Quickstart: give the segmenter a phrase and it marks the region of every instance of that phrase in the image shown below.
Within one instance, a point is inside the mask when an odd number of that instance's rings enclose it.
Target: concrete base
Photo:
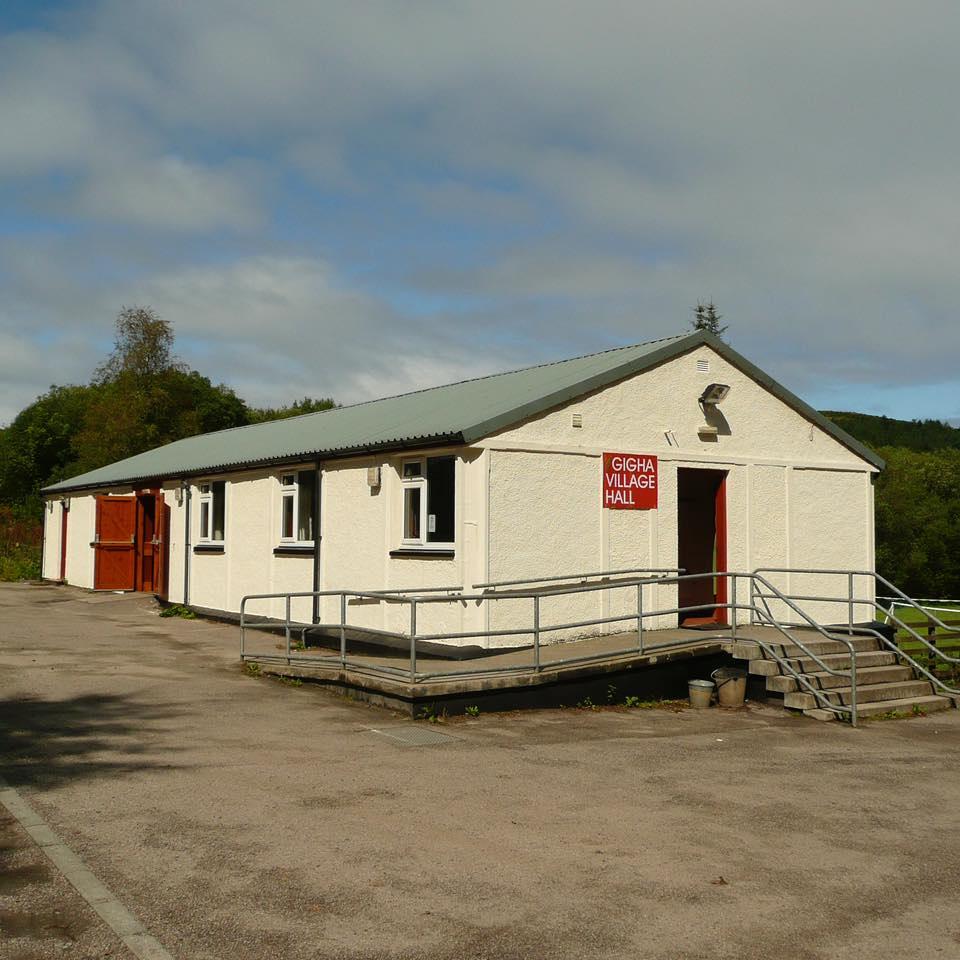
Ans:
[[[462,714],[467,707],[477,706],[482,711],[575,706],[588,698],[593,704],[622,703],[627,696],[649,699],[686,699],[688,679],[708,679],[712,670],[733,664],[720,641],[714,639],[667,652],[614,658],[583,664],[544,666],[540,672],[518,672],[499,676],[428,680],[415,683],[370,674],[356,669],[256,660],[263,674],[281,677],[292,677],[321,684],[348,698],[386,707],[414,717],[427,710],[433,713]]]

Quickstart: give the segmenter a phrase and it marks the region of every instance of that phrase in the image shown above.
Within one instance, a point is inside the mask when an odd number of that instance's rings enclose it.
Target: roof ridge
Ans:
[[[297,415],[230,427],[178,439],[162,446],[168,446],[201,436],[206,437],[224,434],[230,432],[281,422],[292,421],[329,414],[334,412],[386,401],[479,381],[582,360],[606,354],[664,342],[682,339],[695,331],[686,333],[623,345],[572,357],[525,366],[422,388],[337,406],[323,410],[310,412]]]
[[[582,360],[606,354],[667,341],[679,340],[694,333],[693,332],[623,345],[572,357],[530,365],[431,386],[342,405],[325,410],[312,412],[282,419],[291,420],[331,413],[337,410],[343,410],[446,388],[479,381]],[[243,429],[240,427],[227,429]]]

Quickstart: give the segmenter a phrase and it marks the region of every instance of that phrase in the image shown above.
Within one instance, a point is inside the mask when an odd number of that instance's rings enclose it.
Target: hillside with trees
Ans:
[[[942,421],[933,419],[917,420],[901,420],[888,417],[849,412],[824,411],[824,415],[853,436],[873,449],[884,447],[898,447],[918,451],[933,451],[947,449],[960,449],[960,429]]]
[[[175,354],[173,326],[148,307],[123,308],[117,316],[114,348],[85,385],[53,386],[20,412],[7,427],[0,429],[0,580],[39,577],[39,549],[41,533],[40,487],[185,437],[336,407],[334,400],[303,398],[283,407],[253,408],[223,384],[216,384],[196,370],[189,369]]]
[[[844,412],[825,412],[827,417],[874,450],[886,461],[886,469],[878,476],[875,488],[876,520],[876,565],[878,572],[913,597],[960,599],[960,430],[938,420],[898,420],[886,417]]]

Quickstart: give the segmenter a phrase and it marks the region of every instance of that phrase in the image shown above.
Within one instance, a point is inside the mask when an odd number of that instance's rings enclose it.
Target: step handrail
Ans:
[[[950,631],[951,627],[930,613],[931,608],[926,608],[922,606],[914,599],[910,597],[884,577],[875,571],[868,570],[821,568],[762,567],[754,569],[753,574],[763,575],[771,573],[798,574],[842,575],[849,577],[867,577],[882,585],[894,593],[901,602],[917,610],[942,629]],[[857,603],[856,598],[851,598],[853,603]]]
[[[808,568],[758,568],[754,574],[775,573],[786,573],[830,575],[843,575],[849,578],[858,576],[870,578],[892,590],[901,598],[902,605],[912,608],[923,614],[927,621],[948,632],[955,632],[952,628],[930,612],[931,608],[924,607],[897,588],[881,575],[873,571]],[[943,651],[891,611],[886,609],[874,598],[854,598],[852,594],[847,598],[832,598],[812,597],[808,599],[837,602],[846,602],[851,605],[870,607],[878,612],[882,612],[939,658],[950,664],[960,664],[960,657],[953,657]],[[864,634],[869,629],[866,625],[856,627],[857,633]]]

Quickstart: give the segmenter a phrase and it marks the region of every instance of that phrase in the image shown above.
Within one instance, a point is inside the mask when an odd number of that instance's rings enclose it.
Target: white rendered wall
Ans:
[[[448,448],[407,455],[328,462],[323,469],[321,508],[321,589],[404,590],[413,588],[458,587],[482,579],[485,573],[486,460],[481,450],[452,450]],[[400,556],[402,533],[402,495],[401,466],[406,458],[452,454],[457,457],[456,470],[455,546],[453,558],[424,556],[414,552]],[[417,616],[418,634],[471,631],[482,629],[482,611],[458,601],[420,604]],[[354,599],[348,603],[347,624],[405,633],[409,628],[409,605]],[[321,621],[339,623],[339,599],[328,599],[321,605]],[[367,485],[367,470],[373,466],[380,466],[381,487],[372,489]]]
[[[43,548],[41,560],[41,578],[58,579],[60,575],[61,529],[61,521],[63,514],[62,506],[58,500],[52,499],[44,502],[43,517]]]
[[[677,567],[677,469],[709,468],[727,471],[727,570],[749,571],[764,565],[873,569],[873,467],[706,347],[699,349],[638,376],[572,402],[480,442],[490,455],[490,580],[496,580],[644,566]],[[605,510],[601,505],[603,451],[653,454],[659,457],[659,502],[657,511]],[[629,613],[636,608],[636,590],[544,600],[545,622],[571,622],[590,610],[595,617]],[[725,422],[717,439],[704,439],[697,432],[705,417],[697,401],[704,387],[711,382],[727,383],[733,389],[720,407]],[[770,577],[773,583],[795,592],[845,597],[846,580],[836,577]],[[646,588],[645,608],[670,608],[677,604],[675,587]],[[805,604],[811,613],[827,622],[846,620],[846,604]],[[496,622],[505,626],[531,622],[518,600],[515,611]],[[855,586],[858,597],[872,597],[873,583],[861,578]],[[698,371],[697,360],[707,360],[709,371]],[[656,626],[675,625],[676,619],[662,618]],[[580,414],[582,427],[573,427],[573,413]],[[862,606],[857,619],[872,619]]]
[[[96,524],[96,500],[92,494],[70,495],[70,506],[67,523],[66,582],[75,586],[92,589],[94,584],[94,552],[91,544],[94,539]],[[59,575],[59,539],[57,539],[55,549],[55,559],[47,574],[55,578]],[[58,504],[55,508],[55,515],[60,509]],[[59,537],[59,525],[57,525],[57,537]]]

